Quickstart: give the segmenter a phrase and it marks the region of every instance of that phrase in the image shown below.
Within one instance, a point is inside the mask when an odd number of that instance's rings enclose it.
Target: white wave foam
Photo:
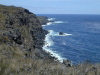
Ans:
[[[48,22],[49,21],[46,25],[41,25],[44,26],[49,26],[53,24],[65,23],[62,21],[55,21],[55,18],[48,18]]]
[[[53,22],[49,22],[45,25],[51,25],[52,23]]]
[[[48,21],[54,21],[56,19],[54,18],[48,18]]]
[[[66,42],[62,42],[63,45],[66,45]]]
[[[53,41],[51,39],[51,33],[48,33],[46,36],[45,41],[46,43],[45,44],[46,46],[50,46],[54,45]]]
[[[65,58],[63,58],[56,52],[55,52],[49,48],[45,46],[43,48],[46,52],[51,54],[51,56],[56,58],[58,61],[62,63]]]
[[[51,39],[51,33],[48,33],[45,38],[45,45],[43,46],[43,50],[45,50],[45,51],[50,53],[52,57],[53,57],[57,58],[58,61],[63,62],[64,57],[63,59],[59,54],[55,52],[54,52],[52,49],[48,48],[54,44],[52,40]]]
[[[62,33],[64,34],[60,35],[59,32],[55,32],[52,30],[47,31],[49,32],[45,37],[45,43],[43,47],[43,51],[44,49],[45,51],[50,53],[52,57],[58,58],[57,59],[58,61],[62,63],[65,58],[62,58],[57,52],[53,51],[50,47],[54,45],[54,43],[51,39],[52,36],[68,36],[73,34]],[[47,20],[51,22],[49,22],[45,25],[41,25],[44,26],[52,25],[54,23],[65,23],[62,21],[55,21],[54,22],[55,18],[50,18]]]
[[[57,35],[60,36],[69,36],[73,34],[63,33],[63,35]]]
[[[59,23],[65,23],[62,21],[57,21],[53,22],[58,24]]]
[[[53,30],[49,30],[50,35],[52,36],[69,36],[73,34],[64,33],[61,35],[58,33],[60,32],[54,32]]]
[[[63,58],[56,52],[51,49],[50,50],[50,46],[53,46],[54,44],[54,43],[51,39],[52,36],[59,36],[59,32],[55,32],[52,30],[47,31],[50,32],[46,35],[45,40],[45,45],[43,46],[43,50],[45,50],[45,51],[50,53],[52,57],[58,58],[57,59],[58,61],[62,63],[65,58]],[[71,35],[71,34],[64,33],[66,36]]]
[[[49,22],[45,25],[41,25],[44,26],[49,26],[53,24],[53,22]]]

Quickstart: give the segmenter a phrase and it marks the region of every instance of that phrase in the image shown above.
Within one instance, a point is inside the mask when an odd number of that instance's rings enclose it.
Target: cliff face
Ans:
[[[40,20],[41,25],[44,25],[48,23],[49,21],[48,22],[48,17],[42,16],[38,16],[39,22]]]
[[[44,52],[42,49],[43,44],[44,42],[45,34],[47,34],[47,31],[43,30],[41,26],[42,21],[40,22],[35,14],[34,14],[30,12],[26,9],[18,7],[10,6],[6,6],[0,5],[0,75],[97,75],[97,74],[99,75],[100,72],[98,67],[90,64],[74,66],[70,67],[60,63],[56,61],[54,61],[54,58],[49,55],[50,54]],[[86,70],[86,74],[85,72]]]
[[[26,9],[18,7],[10,6],[6,6],[0,5],[0,75],[2,74],[3,75],[3,73],[3,72],[8,70],[12,71],[16,71],[20,70],[20,65],[21,66],[22,66],[21,68],[24,69],[24,65],[28,63],[32,63],[33,60],[39,60],[43,59],[41,60],[51,59],[52,57],[50,56],[42,50],[42,47],[44,43],[44,39],[46,34],[47,34],[47,31],[43,30],[41,24],[36,15],[30,12]],[[28,59],[29,61],[29,62],[27,61]],[[18,66],[19,68],[16,67]],[[12,65],[14,66],[11,66]],[[5,75],[5,72],[4,74]]]
[[[25,51],[25,53],[29,52],[27,51],[32,51],[32,53],[35,53],[35,49],[36,50],[37,50],[41,49],[43,45],[43,41],[45,37],[46,32],[47,33],[46,31],[42,29],[41,25],[35,14],[33,14],[26,9],[20,8],[16,8],[12,6],[9,7],[3,6],[1,4],[0,9],[0,37],[1,35],[0,39],[0,43],[1,45],[4,44],[8,46],[17,46],[23,51]],[[41,54],[36,54],[38,53],[34,54],[30,55],[31,54],[25,54],[26,56],[30,56],[33,58],[35,58],[36,55],[36,59],[39,55],[39,57],[42,57]],[[34,55],[33,57],[32,55]]]

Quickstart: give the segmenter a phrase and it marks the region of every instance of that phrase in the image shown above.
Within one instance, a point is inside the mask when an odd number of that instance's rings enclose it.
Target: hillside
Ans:
[[[44,43],[44,40],[45,36],[48,32],[42,29],[41,22],[37,16],[26,9],[20,7],[8,6],[0,5],[0,75],[100,75],[100,65],[98,64],[94,64],[86,63],[77,65],[69,66],[63,63],[63,64],[57,61],[55,61],[55,58],[50,56],[50,54],[45,52],[46,51],[42,50],[42,47]]]

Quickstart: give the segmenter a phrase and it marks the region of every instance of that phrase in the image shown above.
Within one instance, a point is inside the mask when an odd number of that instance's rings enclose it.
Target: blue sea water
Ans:
[[[93,63],[100,63],[100,15],[63,15],[51,14],[47,14],[43,15],[42,13],[42,16],[46,16],[50,18],[54,18],[54,22],[51,24],[47,26],[42,27],[47,30],[52,30],[54,32],[62,32],[70,34],[73,34],[69,36],[52,36],[51,38],[53,42],[53,45],[49,47],[53,50],[53,51],[57,53],[63,58],[69,59],[70,60],[74,63],[80,63],[88,60],[89,61]]]

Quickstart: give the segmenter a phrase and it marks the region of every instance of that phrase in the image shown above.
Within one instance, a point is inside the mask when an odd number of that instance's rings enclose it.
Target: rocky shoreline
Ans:
[[[0,38],[1,42],[5,43],[6,45],[10,45],[11,47],[14,46],[18,46],[24,54],[24,57],[28,58],[37,59],[42,59],[46,60],[48,59],[52,61],[53,61],[57,58],[51,56],[49,53],[45,52],[42,48],[44,44],[45,35],[49,32],[45,30],[43,30],[41,25],[46,24],[48,22],[47,17],[43,17],[43,16],[38,17],[34,14],[30,12],[26,9],[20,7],[8,6],[4,6],[2,5],[0,6],[1,10],[0,8],[0,13],[2,16],[1,15],[0,19],[4,18],[3,23],[1,21],[0,24],[1,22],[0,27],[1,25],[0,32],[1,30],[0,36],[3,36]],[[9,54],[11,56],[9,53],[8,56],[9,58]],[[45,22],[42,22],[43,21]],[[6,38],[8,39],[5,39]]]
[[[51,56],[50,54],[45,52],[42,48],[44,44],[45,35],[48,33],[46,30],[43,30],[41,25],[47,23],[47,17],[38,17],[34,14],[29,11],[29,10],[19,7],[12,6],[8,6],[0,5],[0,75],[36,75],[92,75],[87,73],[93,73],[97,72],[98,74],[93,74],[95,75],[99,75],[99,72],[100,72],[98,66],[93,65],[91,64],[81,65],[81,64],[77,66],[71,66],[69,62],[68,64],[69,61],[65,60],[64,59],[63,64],[58,61],[54,61],[56,60],[56,58]],[[83,69],[80,68],[82,67],[85,67],[83,66],[87,66]],[[75,74],[72,73],[72,71],[75,73]],[[85,74],[84,72],[85,72],[86,70],[86,73]],[[78,71],[79,69],[81,70],[79,71]],[[83,70],[85,71],[83,72]],[[84,73],[82,74],[80,73]],[[75,69],[75,72],[74,71]]]
[[[1,31],[2,33],[0,35],[8,38],[8,40],[13,41],[11,42],[13,43],[9,42],[10,43],[12,46],[14,42],[16,45],[23,46],[23,50],[25,47],[26,51],[29,51],[27,50],[32,51],[32,49],[37,49],[35,48],[40,49],[41,49],[41,48],[43,45],[43,41],[44,37],[47,32],[44,30],[42,28],[39,21],[36,16],[37,15],[33,14],[26,9],[20,8],[16,8],[12,6],[8,7],[4,6],[0,6],[3,8],[0,10],[1,16],[0,18],[2,19],[3,18],[6,20],[3,20],[4,22],[0,24],[2,27]],[[6,40],[4,41],[8,43]],[[31,57],[33,57],[32,55]]]

